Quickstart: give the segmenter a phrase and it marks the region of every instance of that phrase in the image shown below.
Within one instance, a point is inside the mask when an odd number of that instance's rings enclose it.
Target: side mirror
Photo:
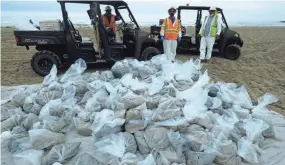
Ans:
[[[94,19],[94,17],[90,9],[88,10],[87,11],[88,15],[90,19]]]

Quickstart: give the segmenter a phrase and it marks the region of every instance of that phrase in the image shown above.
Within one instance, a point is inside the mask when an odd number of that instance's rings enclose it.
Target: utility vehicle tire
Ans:
[[[39,75],[41,76],[45,76],[48,75],[53,65],[55,64],[58,69],[61,65],[61,62],[59,57],[54,53],[50,51],[44,50],[41,51],[39,51],[32,57],[31,64],[32,69]]]
[[[186,39],[181,38],[183,39],[179,42],[178,41],[177,48],[177,53],[181,54],[185,54],[190,52],[190,48],[192,45],[191,39],[190,41],[188,38]]]
[[[152,58],[153,57],[161,53],[159,51],[157,48],[151,47],[149,47],[145,49],[142,53],[142,60],[147,61],[147,60],[151,60]]]
[[[241,49],[239,45],[233,44],[232,45],[228,45],[225,49],[225,58],[232,60],[236,60],[240,57],[241,53]]]

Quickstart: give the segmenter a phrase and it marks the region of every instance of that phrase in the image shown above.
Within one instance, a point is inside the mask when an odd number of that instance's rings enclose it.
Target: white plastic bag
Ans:
[[[125,145],[126,149],[126,152],[131,153],[132,153],[134,154],[137,150],[137,145],[134,137],[131,133],[125,132],[124,133],[124,134],[126,142],[126,147]]]
[[[48,165],[52,164],[56,162],[63,163],[65,163],[74,156],[78,153],[81,142],[76,142],[72,143],[68,143],[60,144],[53,146],[49,153],[45,156],[42,162],[42,165]]]
[[[76,117],[74,117],[73,120],[74,124],[78,134],[79,134],[83,136],[91,136],[92,134],[92,124],[89,122],[82,121],[80,118]]]
[[[188,124],[187,120],[184,118],[173,118],[175,119],[171,119],[163,121],[156,122],[153,124],[157,126],[172,127],[187,126]]]
[[[138,149],[141,153],[146,154],[150,152],[150,149],[148,145],[144,136],[144,131],[138,131],[134,133],[134,136],[136,140],[138,147]]]
[[[260,150],[257,144],[254,144],[254,142],[261,134],[261,133],[269,127],[264,121],[257,119],[247,119],[246,121],[245,119],[243,126],[246,131],[246,137],[239,140],[238,143],[238,155],[240,156],[248,162],[251,163],[259,163],[258,156],[258,152],[260,152]]]
[[[129,88],[133,91],[142,91],[146,89],[147,88],[147,84],[143,82],[140,82],[137,78],[133,78],[133,74],[131,73],[127,73],[129,74],[124,75],[120,81],[122,85],[128,88]]]
[[[269,127],[268,124],[261,120],[257,119],[248,119],[244,121],[244,125],[243,126],[246,131],[247,140],[252,141],[256,140],[256,139],[260,134],[261,136],[261,133]]]
[[[15,165],[15,164],[12,153],[10,152],[9,151],[9,144],[11,137],[11,133],[10,131],[6,131],[1,133],[1,164],[14,165]]]
[[[208,92],[204,93],[202,88],[209,82],[210,78],[208,75],[207,69],[202,76],[201,75],[198,81],[190,88],[184,91],[178,93],[178,98],[183,99],[190,100],[188,101],[197,100],[197,98],[203,99],[201,101],[205,103],[206,103]]]
[[[201,118],[203,118],[208,115],[206,114],[207,110],[207,107],[203,104],[193,102],[190,102],[186,103],[186,104],[182,110],[185,117],[187,121],[192,122],[194,122],[200,119]]]
[[[258,104],[259,102],[258,106],[257,106],[252,110],[254,111],[259,109],[257,108],[261,108],[273,103],[276,103],[278,100],[279,99],[270,93],[266,93],[265,95],[259,98],[258,99]]]
[[[182,116],[182,112],[181,112],[180,108],[166,109],[161,109],[159,108],[155,111],[154,112],[152,116],[152,120],[155,121],[163,121],[175,118],[178,118]]]
[[[105,82],[101,80],[96,80],[94,81],[93,81],[88,84],[87,83],[87,88],[91,91],[93,92],[91,93],[95,93],[99,90],[105,87]]]
[[[170,143],[167,135],[168,131],[166,128],[162,127],[156,127],[150,126],[145,130],[144,137],[145,138],[148,145],[151,149],[155,149],[157,150],[167,148]]]
[[[31,127],[32,129],[33,124],[39,121],[38,116],[32,113],[30,113],[26,116],[28,117],[22,122],[24,123],[21,124],[25,129],[30,130]]]
[[[72,85],[68,85],[64,87],[63,94],[61,98],[63,100],[67,100],[71,98],[74,98],[76,93],[76,87]]]
[[[23,107],[26,97],[27,97],[32,93],[25,88],[23,89],[21,89],[17,90],[11,94],[11,99],[10,97],[11,103],[11,104],[18,108],[19,107]]]
[[[142,161],[138,162],[138,164],[136,165],[156,165],[156,163],[152,154],[150,154]]]
[[[232,110],[226,110],[224,114],[216,119],[216,124],[212,130],[211,130],[215,137],[216,136],[220,136],[218,135],[222,134],[226,137],[229,137],[231,133],[234,129],[235,123],[237,123],[239,120],[235,114]]]
[[[243,85],[242,87],[238,88],[234,91],[235,93],[235,99],[232,101],[236,104],[239,105],[244,108],[249,109],[251,109],[253,106],[251,99],[247,91]]]
[[[46,105],[49,101],[59,99],[62,97],[63,91],[63,89],[60,85],[59,88],[57,87],[53,89],[45,88],[44,88],[35,96],[35,100],[38,105],[42,106]],[[52,85],[51,83],[50,87]]]
[[[186,164],[186,162],[184,154],[181,152],[177,152],[177,150],[172,147],[169,147],[165,149],[160,151],[159,153],[167,160],[168,163],[169,161],[169,164],[177,163],[181,164],[179,163],[184,164],[182,163]]]
[[[149,85],[148,83],[147,86],[148,92],[150,96],[157,94],[162,89],[164,84],[162,79],[160,78],[154,77],[156,76],[151,76],[152,81]]]
[[[119,61],[114,64],[111,69],[111,70],[116,78],[120,78],[124,76],[126,74],[131,72],[131,69],[129,65],[127,60],[122,60],[124,61]]]
[[[195,131],[188,133],[184,133],[183,135],[186,140],[188,144],[188,147],[193,151],[197,152],[201,152],[203,150],[204,146],[211,142],[211,141],[214,137],[213,136],[210,132],[196,131]]]
[[[75,165],[100,165],[100,164],[94,157],[87,153],[82,153],[84,154],[81,154],[75,163]]]
[[[240,165],[241,163],[241,159],[238,155],[237,157],[237,145],[233,142],[230,140],[224,140],[220,141],[217,148],[218,154],[215,160],[215,161],[217,164],[234,165]]]
[[[101,71],[100,79],[107,82],[112,80],[115,79],[115,78],[112,72],[110,71],[103,71],[102,73]]]
[[[56,65],[53,65],[52,68],[47,76],[44,77],[44,80],[42,84],[45,86],[48,86],[53,82],[57,80],[57,70]]]
[[[214,160],[216,156],[216,154],[211,152],[210,153],[206,152],[195,152],[188,150],[189,151],[185,151],[186,164],[197,165],[207,165],[213,163]]]
[[[92,128],[93,134],[95,139],[100,138],[109,134],[118,132],[121,130],[121,126],[125,123],[125,119],[120,118],[116,118],[114,111],[113,111],[105,109],[100,112],[97,112],[95,115],[94,121],[92,124]]]
[[[250,111],[246,109],[241,108],[239,105],[234,105],[232,109],[240,120],[246,119],[250,118]]]
[[[27,115],[20,115],[16,114],[2,122],[1,125],[1,132],[8,131],[8,130],[12,130],[15,126],[20,125],[21,125],[22,122],[26,119]]]
[[[13,155],[14,159],[16,165],[41,165],[41,160],[44,154],[44,151],[42,150],[38,150],[31,149],[18,153],[16,153]]]
[[[41,106],[36,100],[37,94],[35,93],[31,95],[26,98],[23,106],[23,110],[27,113],[33,113],[37,115],[39,114],[42,108],[42,104]]]
[[[147,109],[146,105],[145,103],[135,108],[131,109],[126,112],[126,117],[125,115],[126,122],[130,121],[131,120],[142,120],[142,111]]]
[[[97,152],[101,152],[104,153],[109,154],[117,158],[122,158],[126,151],[126,139],[123,133],[119,133],[117,134],[112,134],[103,138],[95,143],[95,147],[97,148]],[[102,159],[104,160],[105,158],[105,162],[107,165],[109,161],[107,157],[104,158],[101,158],[102,161]],[[107,161],[106,159],[107,158]]]
[[[258,164],[259,162],[259,156],[257,152],[259,150],[260,150],[258,146],[254,144],[252,144],[252,142],[248,140],[246,140],[243,136],[238,142],[238,155],[243,158],[246,162],[256,164],[254,163]]]
[[[63,143],[65,139],[63,134],[59,133],[55,133],[45,129],[34,129],[29,131],[30,141],[32,145],[35,149],[43,149],[52,147],[54,145],[61,143]]]
[[[8,109],[1,107],[1,121],[3,121],[13,116],[14,115],[18,114],[19,115],[24,115],[27,113],[23,112],[22,108]]]
[[[68,70],[66,72],[60,79],[60,82],[65,82],[74,80],[78,80],[78,76],[79,78],[83,72],[87,69],[87,65],[83,59],[79,59],[77,60],[76,60],[74,64],[72,64]]]
[[[185,138],[181,136],[182,135],[178,132],[175,132],[171,130],[172,131],[170,131],[167,133],[169,140],[172,145],[172,146],[176,148],[176,152],[179,152],[177,153],[182,154],[182,150],[183,152],[185,148],[184,147],[184,146],[186,143],[187,142]]]
[[[92,96],[92,97],[88,99],[86,103],[85,108],[87,112],[97,112],[101,110],[105,103],[108,97],[108,95],[107,91],[103,88],[99,90],[93,95]]]
[[[122,97],[121,97],[119,102],[123,103],[124,105],[124,109],[128,109],[126,110],[133,108],[137,107],[137,106],[141,105],[146,102],[146,100],[143,96],[137,95],[136,94],[132,92],[129,92],[126,94]]]
[[[163,88],[160,92],[161,95],[171,96],[172,97],[176,97],[176,96],[178,92],[178,90],[174,87],[172,83],[171,83],[168,85],[163,87]]]
[[[89,83],[95,81],[95,80],[99,80],[100,76],[100,75],[99,71],[95,71],[97,72],[89,73],[84,73],[82,77],[83,79],[84,80]]]

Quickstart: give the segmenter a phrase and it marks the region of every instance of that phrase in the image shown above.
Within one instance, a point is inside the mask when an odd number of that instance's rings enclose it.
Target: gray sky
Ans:
[[[277,21],[285,20],[285,9],[284,11],[285,1],[265,0],[261,1],[253,0],[234,0],[236,1],[228,0],[154,0],[126,0],[128,3],[136,19],[140,23],[157,24],[159,19],[167,17],[167,11],[170,6],[178,7],[180,5],[184,5],[189,2],[191,6],[214,6],[223,8],[226,18],[230,22],[256,22]],[[1,24],[13,23],[17,25],[22,24],[27,24],[28,19],[32,18],[36,22],[42,20],[49,19],[62,18],[59,4],[54,0],[45,1],[41,0],[35,1],[27,1],[1,0],[2,8]],[[76,23],[89,23],[88,17],[86,13],[88,5],[68,5],[67,7],[71,20]],[[183,14],[182,21],[189,24],[195,20],[195,16],[193,12],[185,12]]]

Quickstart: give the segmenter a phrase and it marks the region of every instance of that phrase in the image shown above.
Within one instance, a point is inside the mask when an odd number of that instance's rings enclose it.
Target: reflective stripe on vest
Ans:
[[[218,17],[216,12],[214,16],[214,17],[211,23],[211,27],[209,28],[211,28],[210,35],[211,37],[215,37],[217,32],[217,21]],[[208,18],[206,15],[204,22],[204,26],[201,28],[203,28],[200,34],[201,36],[205,36],[205,27],[207,22],[205,22],[209,19]]]
[[[164,36],[166,40],[176,40],[178,38],[180,25],[179,22],[179,20],[178,19],[174,19],[176,20],[172,23],[170,23],[168,22],[172,20],[170,18],[166,18],[165,21]]]

